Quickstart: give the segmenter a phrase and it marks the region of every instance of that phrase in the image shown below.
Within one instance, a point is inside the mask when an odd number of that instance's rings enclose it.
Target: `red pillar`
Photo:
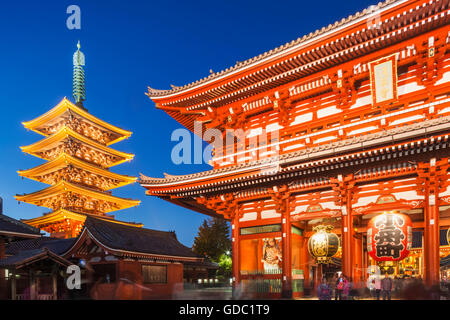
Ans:
[[[285,209],[282,214],[282,262],[282,298],[292,298],[292,273],[291,250],[291,227],[289,207],[289,198],[283,201],[287,202]]]
[[[309,254],[307,249],[308,243],[309,238],[305,237],[303,237],[302,247],[301,251],[302,255],[301,254],[302,260],[301,258],[304,275],[304,288],[307,287],[309,288],[310,287],[309,270]]]
[[[342,213],[342,273],[348,277],[352,277],[353,266],[353,249],[352,251],[353,243],[353,223],[352,216],[351,197],[351,193],[347,190],[345,208]]]
[[[314,278],[315,285],[314,287],[317,294],[317,290],[322,281],[322,275],[323,277],[322,270],[322,264],[317,264],[317,265],[315,269],[315,280]]]
[[[425,254],[424,258],[425,280],[428,286],[439,284],[440,261],[439,252],[440,241],[439,236],[440,229],[439,228],[439,215],[438,194],[437,192],[433,193],[427,192],[426,201],[426,207],[424,211],[424,223],[425,227],[424,238],[424,248]]]
[[[353,239],[354,243],[354,254],[353,273],[352,278],[355,283],[361,281],[362,279],[364,270],[362,250],[363,250],[362,245],[362,236],[361,234],[357,234]]]
[[[363,249],[362,252],[363,269],[362,272],[362,280],[365,281],[367,280],[368,276],[368,272],[369,262],[369,258],[368,254],[367,249],[368,248],[364,247],[364,241],[362,240]],[[364,238],[366,236],[363,236],[363,240]]]
[[[239,214],[235,214],[235,215],[232,221],[232,275],[233,279],[232,283],[233,295],[234,297],[236,294],[236,290],[240,283],[240,259],[239,236]]]

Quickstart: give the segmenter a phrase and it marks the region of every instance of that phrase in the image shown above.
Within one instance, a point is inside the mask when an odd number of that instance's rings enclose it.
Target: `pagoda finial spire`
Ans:
[[[82,106],[83,102],[85,99],[85,74],[84,70],[85,62],[85,58],[84,53],[80,51],[81,45],[79,40],[77,46],[77,50],[73,56],[73,95],[76,104]]]

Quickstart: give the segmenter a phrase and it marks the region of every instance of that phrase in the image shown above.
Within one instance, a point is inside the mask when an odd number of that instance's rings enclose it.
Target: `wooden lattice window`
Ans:
[[[151,265],[143,265],[142,268],[143,283],[167,283],[167,266]]]

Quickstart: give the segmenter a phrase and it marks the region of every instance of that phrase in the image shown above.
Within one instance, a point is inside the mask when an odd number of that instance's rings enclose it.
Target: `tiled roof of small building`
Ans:
[[[24,251],[37,250],[41,250],[46,248],[56,254],[61,254],[65,252],[73,245],[77,238],[64,239],[45,237],[38,237],[40,238],[19,241],[13,242],[6,246],[6,255],[15,255],[19,254]]]
[[[38,236],[41,234],[39,229],[30,226],[20,221],[2,214],[0,214],[0,234],[4,233],[7,234],[14,233],[32,236]]]
[[[181,257],[200,258],[189,248],[185,246],[178,241],[174,232],[161,231],[118,224],[100,220],[92,217],[87,217],[84,227],[95,239],[105,246],[115,250],[138,253],[160,255]]]
[[[38,261],[44,259],[51,259],[63,265],[69,266],[72,263],[47,248],[37,248],[39,249],[28,250],[22,251],[12,256],[7,257],[4,259],[0,259],[0,267],[11,268],[19,268],[24,265]]]

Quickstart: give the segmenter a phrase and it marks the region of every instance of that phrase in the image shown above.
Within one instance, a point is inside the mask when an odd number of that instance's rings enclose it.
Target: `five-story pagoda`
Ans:
[[[74,54],[73,95],[75,100],[75,104],[65,98],[51,110],[33,120],[23,123],[24,127],[45,136],[45,138],[29,146],[21,147],[22,151],[48,161],[36,167],[18,172],[21,176],[51,185],[49,187],[33,193],[15,196],[17,200],[52,209],[52,211],[34,219],[23,220],[28,224],[48,232],[55,237],[75,237],[80,231],[87,216],[91,215],[117,223],[141,226],[143,224],[129,223],[116,220],[109,213],[118,210],[124,209],[138,205],[140,201],[121,198],[113,196],[110,190],[135,182],[137,178],[111,172],[108,168],[133,159],[134,155],[118,151],[108,147],[112,144],[129,137],[132,133],[105,122],[88,113],[83,104],[85,97],[84,71],[85,59],[78,42],[78,49]]]

